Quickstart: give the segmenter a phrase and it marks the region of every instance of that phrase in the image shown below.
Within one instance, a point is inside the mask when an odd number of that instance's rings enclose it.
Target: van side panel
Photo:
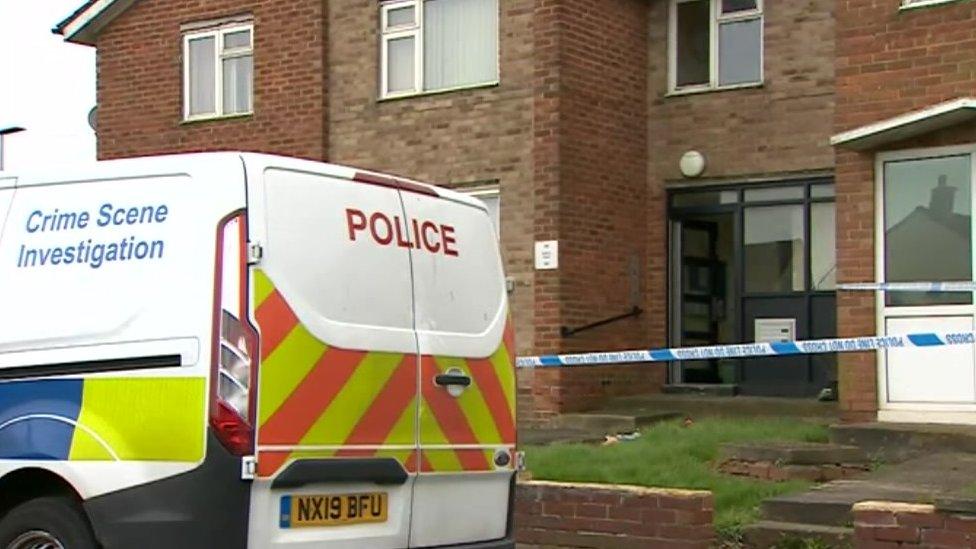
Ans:
[[[62,477],[80,494],[100,542],[108,549],[127,547],[244,547],[250,483],[241,480],[241,465],[208,432],[208,405],[214,294],[215,245],[218,220],[246,205],[241,158],[225,154],[220,158],[188,157],[107,162],[69,174],[76,180],[20,178],[0,240],[0,365],[0,476],[26,468],[41,468]]]

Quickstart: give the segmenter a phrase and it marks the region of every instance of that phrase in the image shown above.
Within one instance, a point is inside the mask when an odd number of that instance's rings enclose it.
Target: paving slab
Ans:
[[[765,500],[762,505],[763,516],[765,520],[833,526],[847,526],[853,520],[851,508],[856,502],[872,500],[891,501],[914,503],[933,503],[938,499],[964,490],[976,481],[976,454],[962,453],[940,453],[911,459],[902,463],[883,467],[856,479],[838,480],[821,485],[806,492],[775,497]]]
[[[886,462],[900,462],[918,456],[938,452],[976,453],[976,426],[968,425],[884,423],[873,423],[832,425],[830,431],[830,440],[834,443],[860,446],[871,456]]]

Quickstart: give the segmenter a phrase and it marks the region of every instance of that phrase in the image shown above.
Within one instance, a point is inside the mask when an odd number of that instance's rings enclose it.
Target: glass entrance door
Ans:
[[[732,212],[710,214],[688,215],[672,220],[672,258],[675,304],[673,311],[673,340],[684,346],[711,345],[735,341],[735,287],[733,283],[735,218]],[[706,383],[733,382],[734,370],[726,360],[686,361],[674,371],[672,377],[682,383]]]
[[[973,281],[973,249],[972,226],[974,165],[972,152],[943,150],[884,154],[879,159],[878,280],[892,282]],[[878,353],[882,374],[881,397],[882,419],[898,421],[943,420],[926,414],[976,410],[976,358],[971,345],[944,348],[895,349]],[[973,293],[888,292],[878,296],[879,333],[889,333],[972,331],[974,327]],[[912,417],[912,412],[924,414]]]

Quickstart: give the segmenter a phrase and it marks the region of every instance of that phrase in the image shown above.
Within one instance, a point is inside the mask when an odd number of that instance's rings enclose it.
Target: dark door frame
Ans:
[[[733,214],[733,261],[730,267],[735,283],[735,295],[726,297],[733,300],[734,319],[732,332],[735,342],[741,342],[747,332],[745,325],[746,319],[745,304],[747,299],[803,298],[807,326],[813,326],[813,300],[818,297],[836,295],[834,290],[812,290],[813,279],[811,255],[811,231],[812,205],[816,203],[835,203],[835,196],[811,196],[814,186],[835,183],[832,177],[813,178],[757,183],[736,183],[667,190],[666,234],[668,235],[667,304],[669,327],[675,318],[674,272],[672,247],[674,221],[688,217],[729,213]],[[804,290],[792,292],[747,292],[745,282],[744,247],[745,208],[783,205],[802,205],[804,218]],[[685,206],[674,206],[675,196],[713,192],[736,192],[735,203]],[[771,189],[803,186],[803,198],[744,202],[745,190]],[[680,344],[675,338],[674,330],[669,328],[667,335],[668,345],[674,347]],[[736,360],[736,383],[742,383],[742,364]],[[813,362],[807,359],[807,380],[813,382]],[[673,384],[676,378],[669,367],[668,381]]]

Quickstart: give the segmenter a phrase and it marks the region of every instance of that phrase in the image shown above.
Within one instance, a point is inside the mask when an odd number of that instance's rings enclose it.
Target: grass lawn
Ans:
[[[803,481],[768,482],[719,474],[714,467],[722,443],[775,440],[787,441],[826,442],[827,426],[793,419],[758,419],[704,418],[685,428],[680,422],[668,422],[647,428],[639,439],[606,447],[586,444],[557,444],[549,446],[525,448],[528,468],[534,479],[548,480],[628,484],[661,487],[711,490],[714,495],[716,508],[715,523],[720,537],[737,537],[738,529],[757,518],[759,503],[767,497],[801,490],[811,485]]]

